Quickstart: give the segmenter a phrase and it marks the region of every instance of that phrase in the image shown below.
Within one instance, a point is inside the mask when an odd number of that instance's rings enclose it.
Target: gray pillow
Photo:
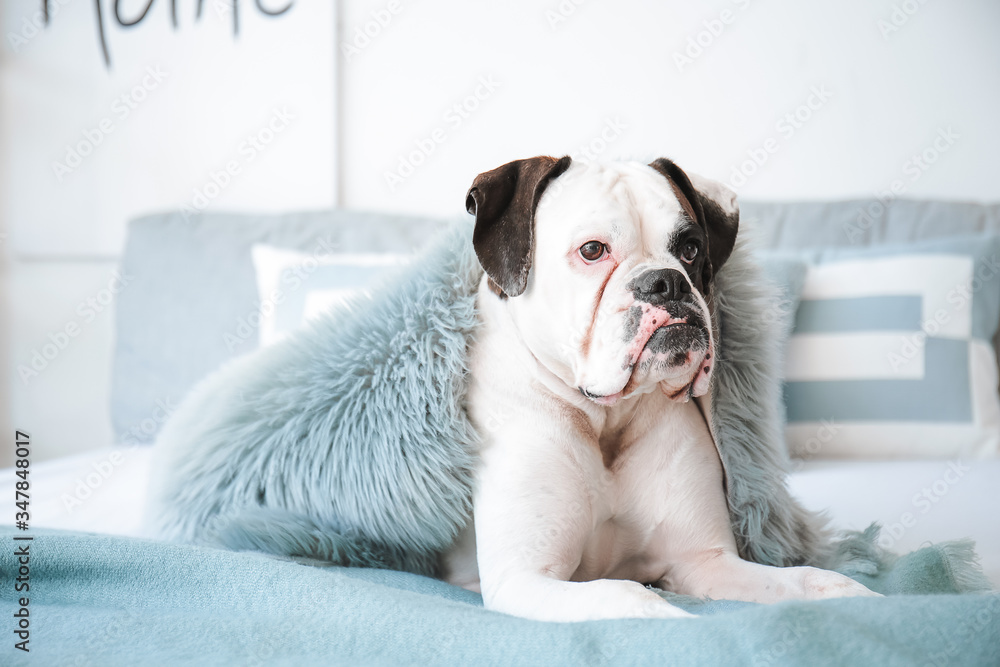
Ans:
[[[770,251],[759,251],[755,253],[765,274],[779,289],[779,298],[773,307],[773,312],[767,315],[778,318],[780,322],[782,339],[780,343],[781,357],[778,362],[778,369],[784,369],[787,343],[793,331],[796,313],[808,270],[808,265],[804,259],[790,253]],[[787,411],[783,401],[779,408],[782,426],[787,423]]]
[[[195,383],[228,361],[257,348],[256,315],[261,310],[250,249],[255,242],[312,253],[411,253],[417,251],[446,223],[442,220],[335,210],[277,215],[252,215],[209,213],[187,219],[178,213],[146,216],[130,223],[122,269],[130,281],[117,297],[116,344],[112,375],[111,417],[118,444],[151,443],[163,422]]]

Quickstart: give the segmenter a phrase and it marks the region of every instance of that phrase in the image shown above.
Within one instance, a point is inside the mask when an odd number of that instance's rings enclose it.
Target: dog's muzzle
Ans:
[[[652,269],[644,272],[627,283],[625,288],[633,295],[633,301],[624,314],[622,337],[625,348],[620,367],[621,383],[583,384],[577,388],[583,396],[601,405],[612,405],[622,398],[628,397],[640,386],[650,387],[652,382],[659,385],[664,394],[677,401],[685,401],[694,396],[701,396],[707,391],[710,381],[713,352],[713,340],[707,319],[697,294],[684,274],[674,269]]]
[[[629,346],[623,368],[638,372],[638,378],[652,372],[665,378],[690,375],[688,382],[675,392],[669,392],[672,398],[684,400],[691,395],[700,395],[707,387],[711,361],[711,335],[702,310],[685,275],[676,269],[653,269],[645,272],[631,281],[627,287],[632,293],[636,303],[627,310],[624,326],[624,342]]]
[[[653,269],[642,274],[627,284],[636,302],[627,313],[624,331],[624,342],[630,343],[630,356],[627,365],[636,363],[642,351],[647,350],[654,355],[667,355],[666,363],[671,366],[681,365],[685,362],[689,352],[708,349],[710,342],[708,328],[700,309],[693,296],[690,284],[682,273],[674,269]]]

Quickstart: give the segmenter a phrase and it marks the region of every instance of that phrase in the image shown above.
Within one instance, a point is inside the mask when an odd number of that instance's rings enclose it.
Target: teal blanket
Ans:
[[[16,530],[0,527],[2,575],[0,665],[296,665],[606,665],[639,664],[707,665],[1000,665],[1000,594],[956,594],[964,587],[950,572],[954,554],[931,546],[901,558],[885,578],[857,576],[863,583],[889,596],[761,605],[723,601],[675,600],[700,619],[599,621],[571,624],[533,622],[482,609],[481,596],[426,577],[383,570],[311,567],[258,555],[102,535],[35,530],[32,542],[15,542]],[[19,597],[29,596],[29,653],[14,649]],[[18,569],[13,545],[29,544],[30,593],[13,592]]]

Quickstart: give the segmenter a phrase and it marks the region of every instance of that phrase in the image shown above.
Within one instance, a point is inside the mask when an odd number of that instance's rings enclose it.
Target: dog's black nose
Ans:
[[[656,305],[662,305],[667,302],[682,300],[691,295],[691,287],[685,275],[674,268],[649,270],[634,279],[631,288],[636,299]]]

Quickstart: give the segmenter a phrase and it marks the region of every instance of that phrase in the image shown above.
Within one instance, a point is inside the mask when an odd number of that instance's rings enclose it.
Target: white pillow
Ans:
[[[333,253],[313,254],[279,248],[263,244],[255,244],[251,250],[260,301],[259,343],[261,347],[273,344],[318,315],[331,309],[342,306],[353,296],[368,293],[377,281],[411,259],[408,255],[384,253]]]
[[[786,356],[787,439],[792,455],[804,458],[825,459],[984,458],[1000,454],[1000,396],[997,391],[997,362],[992,343],[1000,318],[1000,236],[984,235],[869,248],[813,251]]]

